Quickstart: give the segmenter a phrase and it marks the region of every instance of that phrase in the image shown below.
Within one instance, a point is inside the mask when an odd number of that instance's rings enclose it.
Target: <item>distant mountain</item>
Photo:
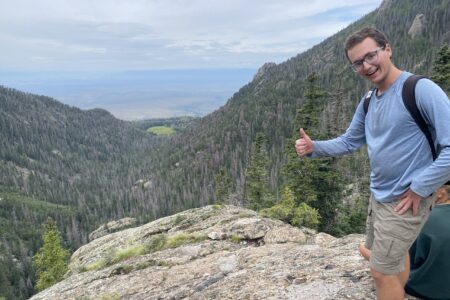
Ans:
[[[33,72],[17,71],[13,72],[0,70],[0,85],[6,86],[31,93],[49,96],[69,105],[73,105],[83,109],[102,107],[118,118],[124,120],[137,120],[149,118],[159,118],[184,115],[203,116],[224,104],[229,97],[241,86],[249,81],[256,70],[252,69],[184,69],[141,71],[121,71],[111,72],[93,71],[73,72],[39,71]]]
[[[40,231],[40,225],[48,214],[55,218],[69,246],[74,249],[87,241],[88,232],[105,221],[130,216],[137,217],[142,222],[194,207],[203,206],[215,202],[216,175],[223,168],[231,175],[232,187],[231,203],[242,203],[245,183],[245,172],[248,166],[252,143],[257,133],[263,133],[267,139],[267,149],[270,159],[270,188],[276,196],[286,179],[280,172],[287,159],[284,149],[291,146],[288,141],[299,129],[294,127],[295,114],[305,101],[306,77],[315,71],[317,75],[317,84],[328,93],[325,106],[320,116],[320,130],[328,135],[335,135],[345,130],[361,97],[370,86],[349,69],[343,51],[343,42],[349,34],[365,26],[374,25],[386,33],[393,46],[395,63],[401,68],[420,74],[430,74],[432,62],[443,43],[450,43],[450,0],[385,0],[379,8],[311,49],[278,65],[268,64],[262,67],[251,82],[243,87],[221,108],[205,117],[192,121],[181,134],[163,138],[150,135],[130,123],[118,120],[104,110],[85,111],[64,105],[52,99],[0,87],[0,211],[11,212],[0,215],[0,258],[1,270],[12,267],[14,272],[0,274],[0,297],[23,299],[32,293],[33,279],[30,259],[42,242],[37,238]],[[361,151],[350,157],[339,159],[337,166],[346,184],[354,187],[352,193],[364,193],[369,170],[366,154]]]

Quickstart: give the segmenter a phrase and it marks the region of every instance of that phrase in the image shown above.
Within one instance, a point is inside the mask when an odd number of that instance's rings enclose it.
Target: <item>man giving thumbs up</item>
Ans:
[[[405,280],[408,276],[409,266],[405,264],[409,247],[414,241],[427,218],[433,201],[433,193],[441,186],[450,179],[450,101],[440,87],[428,79],[422,79],[416,84],[415,93],[417,106],[427,122],[436,144],[439,145],[440,153],[434,161],[426,138],[404,106],[402,99],[402,87],[407,78],[413,74],[398,69],[391,60],[393,51],[384,34],[373,28],[365,28],[350,36],[345,43],[345,54],[353,71],[363,78],[371,82],[376,88],[371,97],[370,105],[366,114],[364,110],[364,96],[359,104],[347,131],[339,137],[328,141],[314,141],[300,128],[300,137],[295,144],[296,153],[300,156],[316,157],[323,156],[338,156],[351,153],[367,143],[371,170],[370,186],[371,192],[368,217],[368,229],[365,247],[371,250],[370,269],[375,282],[378,299],[403,299]]]

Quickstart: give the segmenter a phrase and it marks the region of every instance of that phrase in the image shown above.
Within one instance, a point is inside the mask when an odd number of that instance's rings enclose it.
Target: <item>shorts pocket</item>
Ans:
[[[405,256],[407,252],[409,247],[408,243],[402,240],[391,237],[387,237],[381,240],[376,240],[372,249],[371,266],[376,270],[384,274],[397,274],[403,271],[405,266]]]
[[[388,240],[387,238],[388,244],[388,245],[386,253],[386,257],[395,261],[399,260],[403,261],[404,258],[407,252],[409,247],[408,243],[402,240],[394,238],[389,238]]]

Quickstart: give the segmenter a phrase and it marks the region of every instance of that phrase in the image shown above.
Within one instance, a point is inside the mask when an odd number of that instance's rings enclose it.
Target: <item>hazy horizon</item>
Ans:
[[[0,72],[0,85],[39,95],[49,96],[63,103],[83,109],[103,108],[119,119],[128,120],[135,120],[184,116],[203,116],[221,107],[231,96],[252,79],[257,70],[249,69],[198,69],[196,70],[176,70],[100,72]]]

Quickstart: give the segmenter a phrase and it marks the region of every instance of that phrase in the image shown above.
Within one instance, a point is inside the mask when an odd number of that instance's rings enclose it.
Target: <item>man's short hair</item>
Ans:
[[[345,53],[345,54],[348,60],[349,59],[348,54],[348,50],[352,49],[354,46],[360,43],[367,38],[371,38],[376,42],[379,47],[385,47],[388,42],[388,41],[385,35],[380,31],[379,30],[372,27],[366,27],[354,33],[347,38],[344,45]]]
[[[450,196],[450,185],[445,185],[441,187],[444,188]]]

